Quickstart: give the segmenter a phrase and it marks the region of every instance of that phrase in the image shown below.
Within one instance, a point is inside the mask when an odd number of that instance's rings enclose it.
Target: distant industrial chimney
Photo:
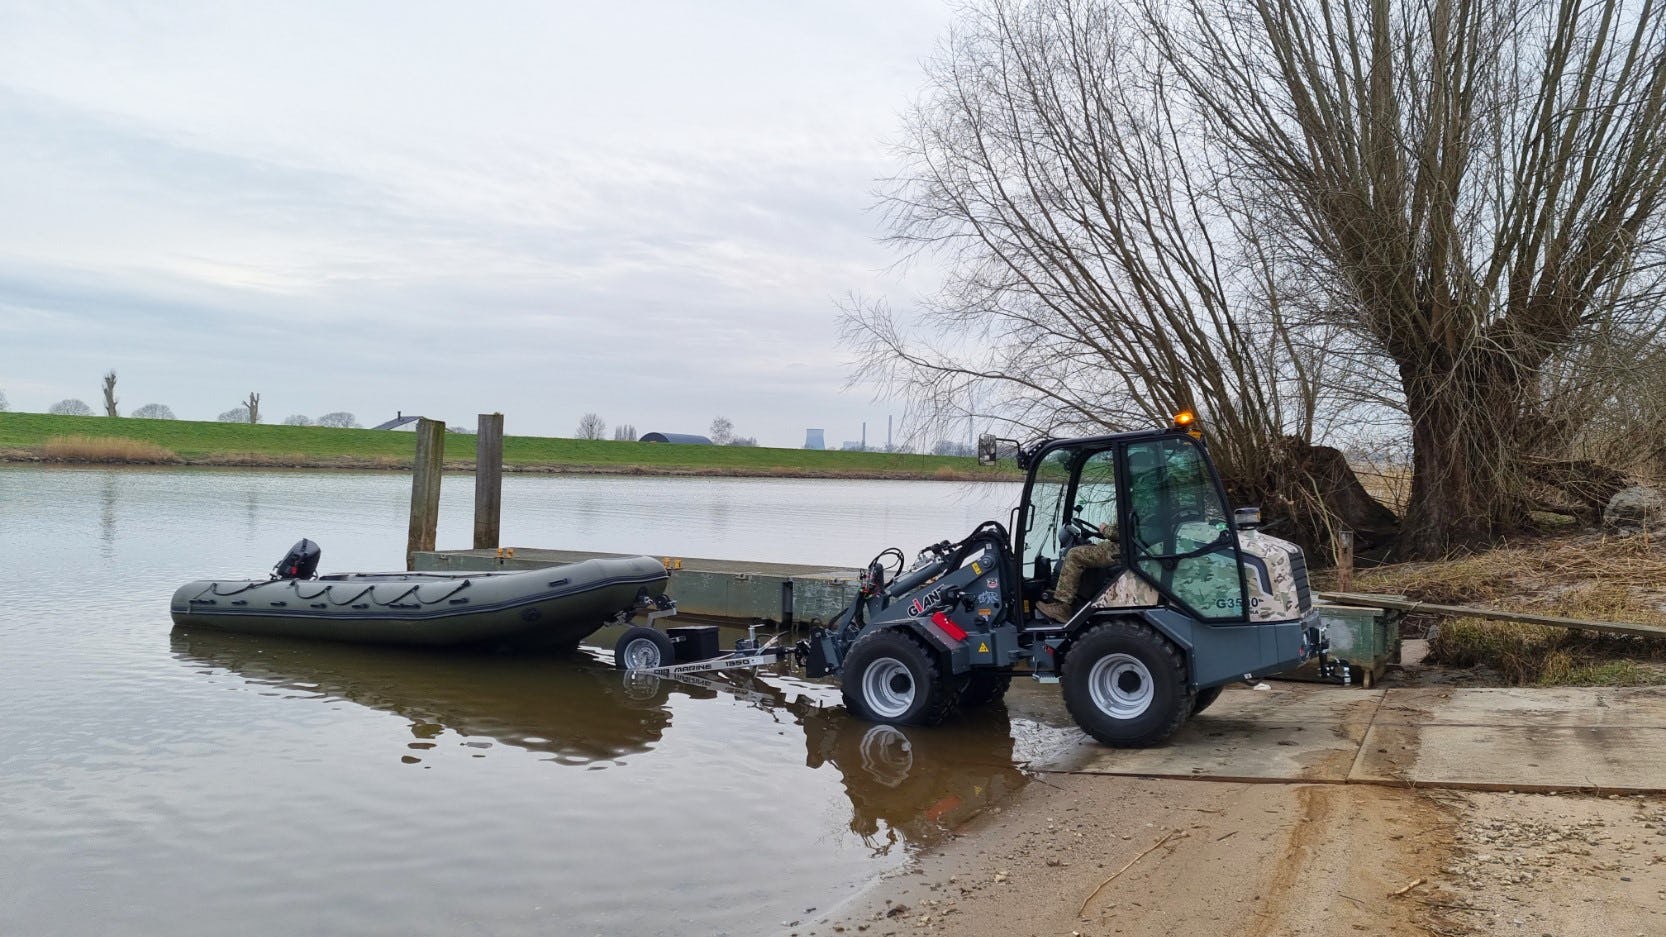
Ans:
[[[809,450],[825,450],[824,430],[819,428],[810,428],[806,430],[806,440],[803,448]]]

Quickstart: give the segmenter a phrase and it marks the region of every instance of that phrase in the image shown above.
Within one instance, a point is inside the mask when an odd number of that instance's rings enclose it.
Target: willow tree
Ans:
[[[117,379],[117,373],[113,369],[103,376],[103,394],[107,418],[116,418],[120,416],[118,408],[118,400],[115,394],[115,390]]]
[[[1552,475],[1546,412],[1582,348],[1617,329],[1646,336],[1659,327],[1662,196],[1666,189],[1666,40],[1657,3],[1466,0],[1179,0],[994,0],[969,10],[930,68],[931,86],[908,127],[910,170],[898,179],[890,202],[896,239],[947,260],[948,287],[923,313],[927,330],[957,339],[934,347],[872,306],[849,317],[874,369],[926,396],[972,380],[1004,386],[1049,417],[1112,421],[1195,402],[1216,426],[1235,475],[1289,480],[1272,458],[1283,434],[1323,434],[1323,418],[1348,422],[1399,415],[1410,439],[1413,479],[1404,523],[1410,552],[1429,555],[1486,540],[1525,521],[1534,477]]]
[[[1388,0],[1335,4],[1272,0],[1189,0],[1178,8],[1146,9],[1152,34],[1222,149],[1283,217],[1288,255],[1308,258],[1349,305],[1338,322],[1393,363],[1410,428],[1414,472],[1405,530],[1414,551],[1429,555],[1487,539],[1522,522],[1533,478],[1556,469],[1542,460],[1549,374],[1563,357],[1577,361],[1580,345],[1619,327],[1656,331],[1662,294],[1659,258],[1666,175],[1666,20],[1656,2],[1508,0]]]

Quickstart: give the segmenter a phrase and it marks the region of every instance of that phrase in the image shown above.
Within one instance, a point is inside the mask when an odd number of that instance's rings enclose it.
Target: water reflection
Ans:
[[[118,497],[116,472],[108,472],[103,475],[100,491],[100,525],[101,555],[107,561],[113,558],[117,521],[117,505]]]
[[[945,728],[921,729],[868,724],[847,717],[833,688],[780,675],[718,674],[674,680],[621,673],[588,657],[530,658],[330,645],[203,632],[173,634],[171,651],[181,662],[235,674],[253,685],[280,688],[298,696],[344,700],[408,720],[407,763],[419,764],[444,732],[546,754],[559,764],[601,767],[656,748],[673,724],[673,698],[738,700],[768,717],[767,730],[796,725],[805,747],[804,768],[837,771],[850,808],[847,828],[877,857],[901,847],[923,847],[1024,787],[1029,777],[1015,765],[1013,721],[1001,705]],[[770,770],[779,776],[761,780],[761,790],[801,769],[784,763]],[[751,734],[728,741],[739,746],[755,742]]]
[[[1014,765],[1013,737],[1007,711],[998,705],[967,724],[926,729],[867,724],[848,717],[842,709],[822,709],[802,715],[809,767],[817,768],[826,763],[839,771],[852,811],[849,827],[875,855],[885,855],[899,845],[918,847],[936,843],[946,834],[1023,788],[1030,778]]]
[[[648,695],[624,686],[615,671],[564,657],[521,658],[487,654],[438,653],[422,649],[374,648],[200,632],[175,632],[171,639],[173,653],[179,660],[237,674],[251,684],[280,688],[301,695],[340,699],[408,719],[415,752],[433,748],[433,740],[447,730],[468,738],[481,738],[550,756],[559,763],[579,765],[615,761],[653,748],[671,723],[667,702],[673,687],[658,687]],[[683,693],[711,697],[713,692],[692,687]]]

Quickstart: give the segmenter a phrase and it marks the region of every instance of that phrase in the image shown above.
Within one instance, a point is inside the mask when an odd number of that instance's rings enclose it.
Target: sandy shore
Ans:
[[[1505,934],[1620,937],[1666,934],[1666,802],[1658,798],[1432,792],[1364,785],[1179,781],[1053,773],[1040,775],[1015,801],[961,830],[945,844],[817,919],[798,922],[788,931],[808,937],[856,933],[878,937],[933,933],[990,937],[1016,935],[1313,935],[1410,935]]]

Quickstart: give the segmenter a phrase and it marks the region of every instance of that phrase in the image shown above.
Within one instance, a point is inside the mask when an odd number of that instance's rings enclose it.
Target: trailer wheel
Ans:
[[[841,690],[847,710],[858,717],[871,722],[911,725],[934,725],[941,722],[952,712],[957,696],[948,680],[944,679],[939,663],[923,645],[905,632],[892,628],[873,631],[859,638],[845,658],[841,675]]]
[[[624,632],[615,646],[615,659],[616,667],[623,670],[637,670],[654,668],[673,662],[674,656],[673,646],[669,636],[653,628],[644,626],[633,626]]]
[[[1191,715],[1195,716],[1211,706],[1219,697],[1223,689],[1220,685],[1198,691],[1195,696],[1191,711]]]
[[[959,689],[958,704],[961,709],[976,708],[1002,699],[1010,687],[1013,673],[1009,670],[974,670],[967,674]]]
[[[1097,740],[1112,747],[1144,747],[1159,744],[1169,738],[1189,717],[1194,701],[1186,685],[1185,662],[1179,650],[1150,627],[1138,622],[1116,620],[1095,626],[1072,642],[1063,662],[1061,683],[1066,706],[1077,723]]]

